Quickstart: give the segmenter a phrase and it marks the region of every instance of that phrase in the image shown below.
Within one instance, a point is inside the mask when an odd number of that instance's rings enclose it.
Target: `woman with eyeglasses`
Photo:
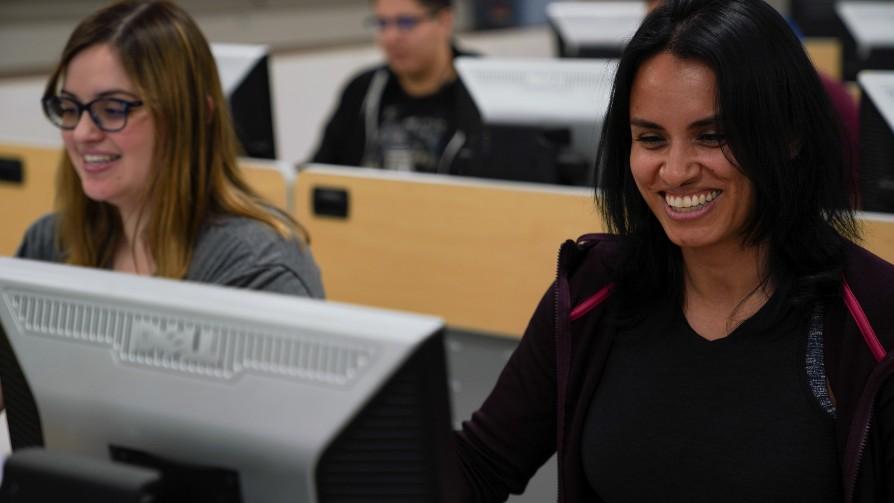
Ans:
[[[194,21],[182,9],[167,1],[140,0],[115,3],[89,16],[75,28],[46,87],[43,106],[47,118],[61,129],[65,152],[57,175],[56,210],[30,226],[16,255],[21,257],[309,297],[324,297],[320,276],[299,224],[253,192],[242,179],[237,162],[237,142],[210,47]]]
[[[452,45],[454,14],[450,0],[371,0],[373,14],[368,23],[376,30],[376,41],[385,56],[386,64],[362,72],[351,80],[343,90],[335,111],[326,125],[320,145],[312,158],[313,162],[352,166],[366,166],[393,170],[451,174],[469,174],[474,157],[472,153],[474,142],[481,134],[481,119],[473,100],[457,75],[453,64],[454,58],[464,54]]]

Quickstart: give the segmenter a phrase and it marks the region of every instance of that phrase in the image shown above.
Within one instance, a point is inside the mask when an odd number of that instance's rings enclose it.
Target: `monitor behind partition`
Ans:
[[[558,184],[592,186],[594,181],[593,167],[603,119],[608,106],[616,64],[615,60],[526,58],[457,58],[456,68],[480,112],[485,127],[480,143],[478,165],[474,175],[490,178]]]
[[[789,6],[790,17],[805,36],[810,37],[833,37],[840,35],[840,24],[835,13],[835,5],[838,0],[791,0]]]
[[[564,58],[590,58],[611,59],[618,58],[626,45],[646,15],[646,6],[643,0],[629,1],[567,2],[553,2],[547,5],[547,18],[556,41],[557,54]]]
[[[894,72],[878,72],[868,71],[860,73],[858,80],[861,91],[860,116],[860,155],[859,182],[861,207],[868,211],[894,213]]]
[[[843,43],[843,56],[842,75],[844,80],[852,81],[857,79],[857,74],[864,70],[894,70],[894,2],[874,1],[838,1],[834,7],[841,26],[841,36]]]
[[[246,44],[223,44],[215,43],[211,48],[220,73],[221,83],[230,107],[230,111],[237,136],[243,150],[240,154],[249,157],[268,159],[275,159],[277,155],[274,127],[272,91],[269,66],[269,50],[267,46]]]
[[[453,326],[480,332],[519,336],[540,297],[554,278],[557,248],[563,240],[602,229],[601,220],[594,208],[592,189],[563,187],[415,174],[403,174],[363,168],[312,166],[299,172],[296,182],[296,217],[311,235],[313,253],[320,266],[329,299],[437,315]]]

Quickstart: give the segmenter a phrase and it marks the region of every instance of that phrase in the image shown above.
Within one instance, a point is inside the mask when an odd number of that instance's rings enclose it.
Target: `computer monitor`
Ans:
[[[547,5],[547,18],[556,42],[557,52],[559,57],[617,59],[642,22],[647,12],[647,7],[645,1],[601,1],[597,2],[554,2]]]
[[[212,52],[216,60],[224,92],[229,102],[231,112],[238,139],[244,151],[240,154],[249,157],[271,159],[277,158],[276,143],[274,134],[273,115],[269,69],[268,47],[263,45],[231,44],[222,44],[216,43],[211,45]]]
[[[555,183],[549,176],[581,185],[590,185],[601,128],[608,106],[617,62],[613,60],[584,59],[457,58],[456,68],[480,112],[493,144],[483,150],[493,152],[487,168],[506,170],[505,176],[494,177]],[[528,158],[537,141],[519,141],[519,135],[539,136],[541,144],[552,144],[550,162],[540,175],[521,172],[518,167],[524,165],[524,159],[512,160],[512,156]],[[546,179],[530,180],[534,175]],[[570,173],[561,174],[563,169]]]
[[[835,5],[838,0],[791,0],[789,6],[789,15],[803,35],[809,37],[837,37],[841,35],[841,24],[835,12]]]
[[[842,67],[842,75],[845,80],[854,81],[858,72],[864,70],[894,70],[894,1],[846,1],[836,3],[835,10],[844,27]]]
[[[451,501],[444,453],[452,432],[440,319],[279,295],[9,258],[0,259],[0,374],[13,450],[42,444],[48,451],[99,459],[127,459],[188,480],[204,478],[205,490],[222,488],[206,482],[208,473],[222,473],[228,497],[212,501],[277,502]]]
[[[861,91],[860,116],[860,153],[859,180],[861,209],[868,211],[894,213],[894,72],[884,72],[868,71],[859,73],[858,80]]]

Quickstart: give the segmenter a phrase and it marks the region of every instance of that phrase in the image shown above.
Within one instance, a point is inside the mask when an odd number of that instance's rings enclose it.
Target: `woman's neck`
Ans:
[[[155,264],[146,236],[146,229],[148,218],[148,212],[140,210],[125,211],[119,208],[119,214],[121,218],[123,235],[119,242],[114,256],[112,268],[117,271],[128,272],[143,275],[152,275],[155,271]]]
[[[769,300],[775,286],[769,281],[765,246],[752,246],[736,245],[720,250],[686,249],[682,250],[684,269],[684,311],[693,329],[705,338],[712,340],[728,335],[742,322],[756,313]]]

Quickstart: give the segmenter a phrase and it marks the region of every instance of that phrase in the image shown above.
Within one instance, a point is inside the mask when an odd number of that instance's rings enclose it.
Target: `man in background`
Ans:
[[[362,72],[350,80],[342,93],[336,109],[326,126],[321,143],[312,158],[312,162],[434,173],[467,174],[472,159],[471,146],[481,133],[481,118],[467,90],[458,77],[454,65],[454,58],[463,54],[453,44],[454,12],[450,0],[372,0],[373,14],[369,22],[376,28],[376,41],[385,56],[386,64]]]

